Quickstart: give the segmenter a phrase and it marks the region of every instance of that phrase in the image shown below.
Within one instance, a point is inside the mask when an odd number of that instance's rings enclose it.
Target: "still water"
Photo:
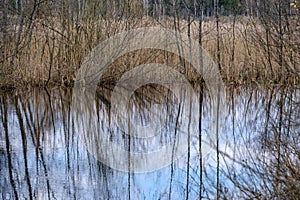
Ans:
[[[142,173],[135,173],[134,168],[121,170],[116,170],[105,164],[87,148],[87,143],[92,142],[97,144],[95,148],[101,147],[101,138],[83,137],[79,128],[80,123],[72,111],[72,91],[59,89],[47,90],[33,90],[20,92],[4,93],[0,95],[0,199],[162,199],[209,199],[258,198],[263,195],[268,198],[272,198],[273,191],[285,191],[290,182],[286,181],[281,181],[280,177],[294,178],[292,185],[300,184],[300,178],[292,174],[300,169],[300,105],[300,90],[275,87],[266,89],[236,89],[227,91],[225,107],[220,108],[224,122],[219,132],[219,136],[212,147],[208,152],[204,148],[205,144],[200,142],[209,134],[210,108],[210,100],[208,92],[204,92],[200,102],[202,106],[197,105],[191,112],[200,112],[196,125],[189,129],[192,135],[187,134],[189,146],[185,153],[168,165]],[[188,124],[188,118],[180,118],[182,110],[180,100],[170,94],[164,95],[155,94],[158,98],[148,98],[144,96],[133,95],[128,105],[130,120],[132,124],[146,125],[155,119],[164,123],[159,128],[158,133],[147,138],[138,138],[126,134],[120,128],[118,123],[111,119],[110,112],[111,107],[109,97],[104,90],[95,97],[95,109],[98,113],[94,116],[87,116],[86,121],[97,121],[101,132],[106,134],[110,141],[129,152],[136,152],[155,151],[168,144],[172,144],[179,128],[184,123]],[[158,154],[152,162],[161,162],[165,155]],[[160,114],[151,118],[149,114],[149,108]],[[106,152],[102,147],[102,154],[111,157],[109,148]]]

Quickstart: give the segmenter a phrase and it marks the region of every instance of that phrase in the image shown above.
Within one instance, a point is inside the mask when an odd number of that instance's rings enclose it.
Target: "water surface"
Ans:
[[[208,133],[208,126],[210,118],[210,99],[208,93],[204,92],[202,107],[196,106],[197,112],[200,108],[201,116],[197,122],[197,127],[190,130],[194,135],[189,140],[190,145],[187,152],[172,164],[157,170],[145,173],[124,172],[115,170],[105,165],[87,150],[85,143],[78,135],[77,122],[72,112],[72,91],[59,89],[47,90],[35,90],[19,93],[5,93],[0,95],[0,178],[0,195],[2,199],[152,199],[215,199],[217,195],[221,198],[244,198],[249,197],[245,189],[258,192],[252,196],[261,195],[272,198],[272,192],[276,189],[284,192],[293,182],[281,181],[280,177],[287,177],[299,184],[300,178],[290,173],[299,170],[300,162],[300,138],[299,134],[300,114],[300,94],[298,89],[276,88],[266,89],[256,89],[228,90],[226,95],[226,106],[221,109],[225,121],[223,129],[219,133],[218,149],[212,149],[208,155],[201,156],[199,139],[204,138]],[[101,130],[107,134],[111,141],[123,148],[133,152],[146,151],[153,151],[173,142],[180,123],[187,123],[178,120],[181,113],[180,100],[170,94],[150,100],[145,96],[133,96],[129,104],[130,120],[135,124],[144,125],[150,122],[149,109],[156,110],[164,121],[159,133],[148,139],[138,139],[125,134],[119,127],[117,123],[110,122],[110,103],[104,90],[96,94],[95,108],[98,114],[87,120],[97,121]]]

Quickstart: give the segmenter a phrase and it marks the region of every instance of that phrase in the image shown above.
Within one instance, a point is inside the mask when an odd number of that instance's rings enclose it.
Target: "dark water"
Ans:
[[[200,156],[203,152],[203,147],[199,140],[204,138],[208,133],[208,125],[210,118],[210,102],[208,94],[204,92],[200,121],[195,129],[189,130],[195,134],[190,138],[187,152],[171,164],[162,168],[143,173],[135,173],[134,169],[121,171],[115,170],[99,161],[86,147],[85,142],[79,135],[78,122],[72,113],[72,92],[68,90],[37,90],[19,93],[1,94],[0,99],[0,193],[1,199],[180,199],[207,199],[274,198],[289,193],[291,198],[299,192],[300,184],[300,111],[300,90],[283,88],[271,88],[269,89],[247,89],[227,91],[226,98],[226,106],[221,108],[225,123],[219,134],[218,149],[212,149],[206,156]],[[87,119],[98,121],[102,129],[115,144],[131,151],[154,150],[172,142],[179,124],[177,119],[181,112],[179,100],[170,95],[155,102],[150,102],[145,98],[133,98],[129,104],[131,120],[135,124],[145,125],[150,122],[148,112],[150,107],[160,113],[165,119],[159,135],[154,136],[146,141],[130,137],[122,132],[110,119],[110,103],[102,96],[98,96],[95,105],[98,114]],[[158,163],[163,157],[157,157]],[[199,110],[199,105],[195,108]]]

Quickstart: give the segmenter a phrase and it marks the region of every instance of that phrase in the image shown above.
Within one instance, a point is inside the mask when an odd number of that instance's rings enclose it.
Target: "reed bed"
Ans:
[[[139,19],[121,20],[92,20],[79,23],[68,23],[60,19],[37,20],[33,22],[32,34],[21,39],[17,49],[15,44],[16,34],[11,34],[5,48],[5,54],[0,71],[0,87],[5,88],[11,88],[39,86],[57,86],[72,87],[75,79],[75,74],[90,51],[102,41],[120,32],[134,28],[155,26],[175,29],[173,20],[169,18],[159,21],[144,17]],[[291,46],[290,44],[298,44],[299,34],[290,35],[286,37],[280,53],[275,39],[269,41],[268,46],[264,45],[266,40],[262,26],[255,18],[238,17],[234,24],[232,19],[223,17],[220,22],[220,31],[218,35],[214,19],[208,19],[203,22],[202,46],[217,63],[217,39],[220,43],[220,54],[221,74],[226,84],[235,86],[253,84],[259,85],[272,84],[284,84],[299,85],[300,60],[299,49],[297,45]],[[189,81],[197,84],[201,78],[189,63],[181,61],[179,57],[171,53],[158,50],[145,49],[131,52],[117,59],[108,69],[99,84],[113,84],[127,71],[138,65],[153,62],[165,64],[185,74]],[[193,21],[191,25],[191,38],[199,40],[199,22]],[[179,32],[187,33],[188,22],[184,20],[180,20],[176,28]],[[281,57],[282,62],[277,61],[279,56]],[[13,31],[19,27],[11,27]],[[181,69],[184,64],[184,70]]]

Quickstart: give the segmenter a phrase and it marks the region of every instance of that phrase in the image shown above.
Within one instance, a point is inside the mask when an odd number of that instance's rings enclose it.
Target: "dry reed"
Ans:
[[[159,26],[174,29],[172,19],[167,18],[159,22],[149,18],[143,18],[141,19],[131,19],[130,21],[120,20],[106,20],[90,21],[78,24],[67,24],[62,22],[58,19],[52,19],[51,23],[40,20],[35,20],[31,38],[23,42],[15,56],[7,56],[2,65],[0,73],[0,86],[5,87],[43,86],[47,85],[72,86],[76,73],[84,59],[93,48],[102,41],[117,33],[134,28],[140,27]],[[263,31],[255,20],[243,17],[235,22],[234,27],[231,19],[222,19],[220,32],[221,56],[222,75],[224,82],[230,85],[240,85],[252,83],[257,84],[268,84],[272,83],[289,84],[295,85],[299,84],[299,63],[300,59],[299,50],[290,49],[287,45],[284,48],[285,67],[278,65],[277,57],[278,53],[275,44],[271,44],[272,54],[272,71],[268,66],[268,58],[266,55],[266,47],[258,43],[265,40]],[[145,49],[129,53],[118,59],[108,68],[100,84],[114,83],[120,78],[122,74],[136,66],[142,64],[155,62],[169,65],[175,69],[180,71],[180,59],[175,55],[161,51]],[[215,23],[212,19],[203,23],[203,47],[216,61],[217,44],[216,46],[217,37]],[[189,80],[195,84],[200,78],[189,64],[185,63],[186,68],[185,73]],[[196,40],[198,39],[198,22],[194,21],[191,25],[191,37]],[[15,38],[11,35],[10,42],[6,47],[6,55],[13,55]],[[187,33],[187,22],[183,20],[180,21],[179,31]],[[45,24],[56,24],[51,26]],[[258,38],[259,34],[262,38]],[[297,40],[297,37],[292,40]]]

